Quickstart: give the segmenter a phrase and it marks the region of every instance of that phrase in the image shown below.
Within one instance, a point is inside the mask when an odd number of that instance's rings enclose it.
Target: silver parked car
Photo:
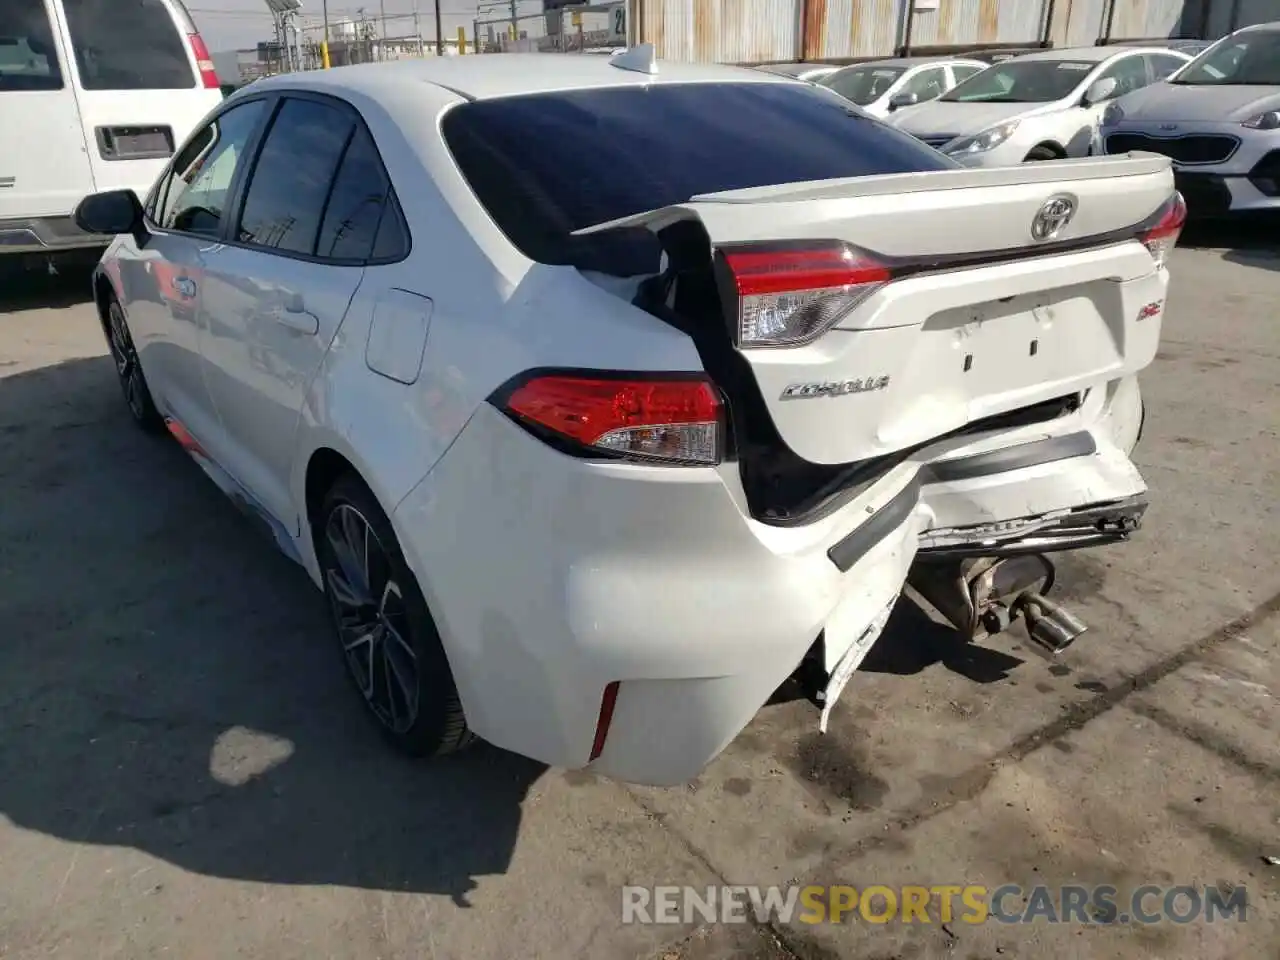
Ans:
[[[1243,28],[1219,41],[1164,82],[1141,89],[1112,103],[1103,116],[1100,131],[1101,148],[1113,155],[1141,149],[1167,155],[1174,161],[1177,184],[1193,213],[1212,215],[1238,211],[1280,210],[1280,21]]]

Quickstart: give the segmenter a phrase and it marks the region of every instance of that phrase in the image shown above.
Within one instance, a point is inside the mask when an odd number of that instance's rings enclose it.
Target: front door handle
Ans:
[[[192,280],[186,277],[175,277],[172,281],[172,287],[178,294],[185,298],[194,298],[197,290],[196,285]]]

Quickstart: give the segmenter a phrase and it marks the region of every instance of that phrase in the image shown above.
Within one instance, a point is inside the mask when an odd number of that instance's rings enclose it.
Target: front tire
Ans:
[[[317,555],[332,621],[348,674],[383,736],[398,750],[412,757],[438,756],[458,750],[473,741],[439,635],[415,577],[406,564],[389,521],[369,489],[353,473],[340,477],[326,494],[315,529]]]
[[[157,434],[163,432],[164,422],[155,405],[139,361],[123,309],[113,296],[108,305],[106,323],[106,332],[110,354],[115,366],[118,379],[131,415],[138,426],[148,433]]]
[[[1056,150],[1051,147],[1042,145],[1032,148],[1024,159],[1024,162],[1039,162],[1056,160],[1064,158]]]

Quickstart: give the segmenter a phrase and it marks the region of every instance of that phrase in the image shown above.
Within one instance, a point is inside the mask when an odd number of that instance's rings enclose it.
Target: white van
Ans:
[[[84,195],[127,186],[144,198],[176,147],[223,97],[209,53],[181,0],[0,0],[0,263],[11,261],[5,254],[49,256],[66,251],[105,247],[110,239],[83,234],[75,225],[70,214]]]

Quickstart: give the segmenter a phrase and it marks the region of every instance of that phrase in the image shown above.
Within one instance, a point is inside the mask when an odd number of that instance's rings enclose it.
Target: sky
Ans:
[[[186,0],[186,5],[209,48],[216,52],[256,46],[258,40],[273,38],[272,19],[264,0]],[[368,17],[379,18],[384,7],[388,18],[387,31],[388,36],[412,35],[413,0],[328,0],[330,22],[342,17],[354,17],[362,6]],[[477,0],[440,0],[445,37],[456,37],[457,26],[465,26],[468,37],[473,35],[472,22],[477,19]],[[417,0],[423,37],[434,40],[434,0]],[[509,14],[509,3],[504,0],[478,0],[482,11],[478,19],[496,19]],[[302,23],[321,23],[322,0],[302,0]],[[519,14],[534,14],[542,9],[541,0],[517,0]]]

